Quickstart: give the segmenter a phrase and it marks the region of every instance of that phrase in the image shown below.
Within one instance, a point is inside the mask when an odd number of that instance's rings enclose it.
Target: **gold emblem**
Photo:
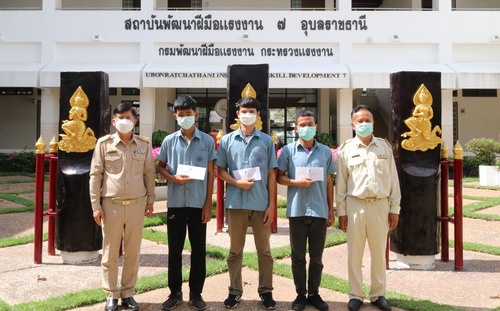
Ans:
[[[250,97],[256,99],[257,94],[256,93],[256,92],[250,83],[247,83],[246,87],[245,87],[241,93],[241,98]],[[262,130],[263,123],[260,117],[261,116],[258,116],[256,121],[255,126],[258,130]],[[235,118],[236,123],[235,123],[229,126],[233,130],[237,130],[241,125],[241,121],[237,118]]]
[[[442,139],[436,135],[443,133],[437,124],[432,130],[431,118],[433,118],[432,99],[432,95],[423,83],[414,95],[413,100],[415,107],[412,113],[412,116],[404,121],[410,130],[409,132],[405,132],[400,136],[407,138],[402,141],[401,146],[405,149],[411,151],[417,151],[415,150],[426,151],[429,149],[434,149],[438,144],[442,143]]]
[[[61,138],[58,144],[60,150],[67,152],[85,152],[94,149],[97,140],[92,129],[86,127],[85,121],[87,120],[87,108],[89,104],[88,98],[80,85],[73,95],[70,100],[70,104],[72,107],[69,112],[69,120],[63,120],[61,128],[67,134],[60,134]]]

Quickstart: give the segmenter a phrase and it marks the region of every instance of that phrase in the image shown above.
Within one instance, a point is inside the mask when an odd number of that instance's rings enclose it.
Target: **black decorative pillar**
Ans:
[[[262,132],[269,134],[268,121],[269,79],[269,64],[257,64],[255,65],[229,65],[227,71],[228,95],[226,125],[226,133],[231,132],[230,125],[235,123],[236,113],[236,103],[241,97],[241,93],[249,82],[254,89],[257,95],[256,99],[260,102],[261,106],[260,111],[260,116],[263,123]]]
[[[70,263],[78,263],[97,259],[98,253],[102,246],[102,237],[101,228],[94,222],[89,193],[89,176],[91,160],[94,147],[84,147],[109,132],[110,118],[108,75],[103,72],[62,72],[61,77],[60,100],[60,131],[58,171],[56,232],[56,247],[60,250],[64,261]]]
[[[391,75],[391,96],[393,131],[391,139],[399,175],[402,198],[399,225],[391,234],[390,250],[399,254],[398,261],[413,268],[420,269],[432,269],[434,265],[434,257],[439,251],[439,240],[438,231],[440,160],[441,108],[441,72],[398,72]]]

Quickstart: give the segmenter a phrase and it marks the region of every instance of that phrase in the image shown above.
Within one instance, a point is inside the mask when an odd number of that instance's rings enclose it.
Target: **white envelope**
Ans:
[[[308,178],[309,178],[315,181],[323,181],[324,179],[324,168],[322,167],[296,167],[295,172],[295,179]]]
[[[188,176],[192,179],[200,180],[204,180],[205,178],[206,172],[206,168],[204,167],[200,167],[181,164],[179,164],[177,168],[177,175],[184,175]]]
[[[240,180],[245,179],[254,178],[255,181],[260,180],[261,180],[261,176],[259,167],[254,167],[250,168],[247,168],[234,171],[233,172],[234,177],[236,180]]]

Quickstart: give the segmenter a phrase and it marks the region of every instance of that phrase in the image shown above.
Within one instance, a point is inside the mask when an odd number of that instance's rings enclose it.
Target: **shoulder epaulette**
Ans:
[[[343,150],[341,149],[348,143],[352,141],[352,139],[350,139],[346,140],[344,143],[343,142],[339,148],[339,150]]]
[[[392,148],[392,144],[386,139],[383,140],[388,144],[390,148]]]
[[[149,137],[146,137],[141,135],[137,135],[136,137],[143,141],[147,142],[148,144],[150,140]]]
[[[99,139],[100,141],[104,141],[110,138],[111,138],[112,135],[110,134],[108,134],[104,136]]]

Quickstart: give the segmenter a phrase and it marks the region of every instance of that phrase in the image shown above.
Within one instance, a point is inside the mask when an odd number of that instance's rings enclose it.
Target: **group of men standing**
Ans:
[[[243,294],[242,261],[247,228],[251,226],[258,255],[259,277],[258,292],[264,309],[275,309],[277,305],[273,297],[273,261],[270,244],[271,227],[275,214],[276,182],[288,186],[287,203],[287,216],[289,220],[293,279],[297,296],[291,306],[293,310],[303,310],[308,303],[319,310],[329,310],[319,293],[323,264],[322,260],[327,228],[335,223],[333,173],[337,170],[336,187],[337,211],[340,227],[348,235],[349,310],[359,310],[365,297],[362,287],[361,260],[367,238],[372,257],[370,301],[382,310],[391,310],[385,298],[385,243],[388,231],[397,227],[400,195],[398,179],[391,148],[386,141],[373,136],[373,116],[368,107],[358,106],[352,112],[352,125],[357,135],[340,147],[337,169],[333,161],[331,150],[314,139],[317,129],[314,114],[304,110],[297,116],[295,129],[299,136],[298,140],[285,146],[277,160],[273,141],[270,136],[258,130],[255,125],[260,113],[261,105],[254,97],[244,97],[237,102],[237,116],[241,123],[240,128],[224,136],[216,151],[213,138],[197,129],[194,123],[198,115],[195,100],[189,96],[181,96],[174,102],[174,116],[181,129],[165,138],[155,166],[147,140],[131,132],[137,118],[131,105],[121,104],[115,109],[113,121],[118,133],[98,139],[92,162],[90,192],[95,221],[103,227],[103,288],[108,297],[104,310],[116,310],[119,298],[126,310],[138,310],[139,306],[133,297],[139,264],[139,255],[143,218],[153,212],[155,171],[169,180],[167,205],[168,249],[168,286],[171,293],[162,305],[162,310],[172,310],[183,300],[182,285],[182,252],[187,230],[192,250],[189,280],[189,304],[196,310],[204,310],[207,306],[201,295],[206,275],[206,224],[211,220],[213,183],[216,166],[220,178],[227,183],[225,203],[230,241],[230,248],[227,262],[229,274],[229,293],[223,304],[228,309],[236,308]],[[118,257],[122,236],[124,243],[124,260],[121,281],[118,287]],[[310,258],[308,270],[305,265],[307,251]]]

